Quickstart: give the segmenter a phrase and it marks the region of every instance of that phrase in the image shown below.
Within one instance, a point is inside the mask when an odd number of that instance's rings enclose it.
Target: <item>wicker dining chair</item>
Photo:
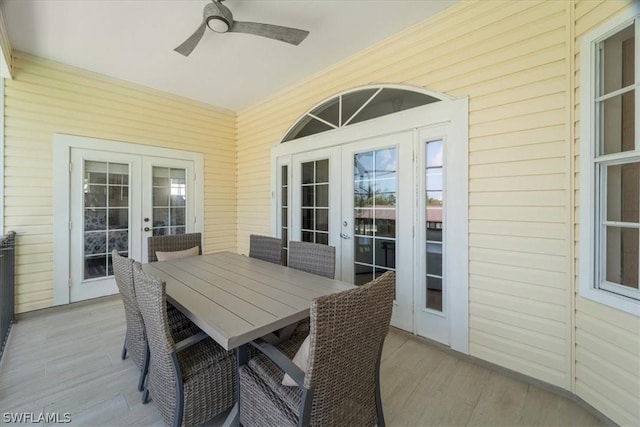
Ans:
[[[301,340],[297,338],[284,342],[275,347],[260,339],[251,344],[262,353],[240,367],[240,422],[244,427],[261,426],[305,426],[310,425],[333,426],[385,426],[380,391],[380,362],[383,343],[388,331],[393,305],[395,281],[395,272],[387,272],[371,282],[357,288],[315,299],[311,306],[311,329],[306,373],[290,360],[300,345]],[[298,386],[293,388],[282,384],[285,371]]]
[[[335,247],[326,245],[306,242],[289,241],[289,253],[288,266],[292,268],[333,279],[335,278]],[[298,322],[293,335],[302,336],[309,335],[310,323],[309,317]]]
[[[126,333],[121,357],[124,361],[128,353],[141,371],[138,384],[138,390],[143,391],[145,379],[148,371],[149,357],[143,319],[136,299],[134,286],[133,271],[134,260],[121,256],[115,249],[112,253],[112,260],[115,280],[122,298],[125,312]],[[169,325],[172,333],[185,337],[195,334],[201,330],[178,310],[169,304],[167,308]]]
[[[292,268],[333,279],[335,276],[335,247],[331,246],[314,243],[294,241],[289,241],[289,253],[288,266]]]
[[[150,353],[149,379],[148,386],[143,395],[143,403],[147,403],[150,396],[157,405],[163,419],[167,424],[175,426],[198,426],[230,408],[235,403],[237,383],[236,358],[233,354],[225,350],[203,332],[183,339],[172,334],[168,321],[166,306],[166,286],[164,282],[143,272],[140,265],[136,264],[134,268],[134,281],[136,296],[144,322]]]
[[[250,246],[249,257],[259,259],[281,265],[282,263],[282,239],[273,237],[251,234],[250,237]]]
[[[156,253],[157,251],[166,252],[170,252],[186,250],[198,246],[199,248],[199,255],[202,255],[202,240],[201,233],[188,233],[186,234],[179,234],[159,236],[152,236],[148,237],[148,262],[153,262],[158,261]]]

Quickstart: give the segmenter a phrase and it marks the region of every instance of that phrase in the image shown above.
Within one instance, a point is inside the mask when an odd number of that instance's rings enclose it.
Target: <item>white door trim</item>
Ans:
[[[457,298],[449,298],[450,332],[450,348],[465,354],[469,354],[469,244],[468,240],[469,210],[469,188],[468,107],[468,98],[465,102],[458,105],[459,110],[451,116],[445,154],[446,161],[445,168],[445,174],[447,194],[457,196],[445,198],[448,226],[446,226],[445,237],[450,242],[455,242],[460,251],[456,253],[456,259],[445,254],[445,268],[448,273],[449,295],[455,294]],[[459,317],[453,316],[452,313],[459,313]]]
[[[145,156],[163,157],[175,159],[193,160],[195,167],[195,216],[201,220],[195,224],[196,231],[204,232],[204,155],[200,153],[155,147],[123,142],[78,136],[63,134],[54,134],[53,143],[54,177],[54,245],[53,258],[54,266],[53,305],[69,304],[70,300],[69,280],[70,276],[70,233],[69,226],[71,219],[70,195],[71,187],[71,150],[74,148],[103,151],[108,151]]]

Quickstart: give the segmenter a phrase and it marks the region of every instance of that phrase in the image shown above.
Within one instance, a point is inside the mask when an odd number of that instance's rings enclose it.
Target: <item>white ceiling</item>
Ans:
[[[310,35],[298,46],[244,34],[220,34],[207,30],[202,40],[189,57],[184,57],[172,50],[193,33],[201,21],[203,8],[208,0],[4,0],[2,5],[12,48],[21,51],[95,72],[236,111],[243,109],[363,49],[427,18],[453,4],[457,0],[229,0],[224,3],[232,12],[236,20],[268,23],[300,28],[310,31]]]

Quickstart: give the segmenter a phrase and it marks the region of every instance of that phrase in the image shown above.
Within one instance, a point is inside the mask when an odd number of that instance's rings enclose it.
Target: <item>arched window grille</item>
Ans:
[[[282,139],[281,143],[332,130],[391,114],[440,101],[444,99],[441,95],[421,89],[395,85],[374,85],[356,89],[334,96],[314,107],[297,120]]]

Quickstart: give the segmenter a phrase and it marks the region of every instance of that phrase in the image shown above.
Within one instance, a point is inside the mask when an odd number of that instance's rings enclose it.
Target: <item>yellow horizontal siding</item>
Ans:
[[[0,60],[0,77],[7,78],[11,77],[12,64],[11,51],[11,47],[9,41],[9,37],[3,12],[0,8],[0,54],[3,56]]]
[[[532,67],[535,72],[535,76],[530,76],[531,68],[525,68],[529,64],[537,59],[539,64],[541,58],[547,58],[552,55],[556,58],[560,57],[561,46],[553,46],[542,51],[531,54],[525,59],[519,60],[526,63],[520,66],[520,70],[507,75],[499,75],[489,76],[489,78],[479,82],[473,79],[473,74],[461,81],[453,84],[457,93],[464,94],[472,91],[480,96],[497,93],[507,90],[516,89],[529,84],[543,82],[552,79],[556,79],[561,75],[565,65],[562,60],[558,59],[552,62],[548,62]],[[523,82],[523,75],[530,78]],[[496,64],[494,68],[499,67]]]
[[[631,330],[627,330],[610,321],[605,321],[591,315],[591,313],[586,313],[581,311],[577,313],[576,322],[580,325],[579,332],[591,335],[598,338],[607,343],[607,347],[611,347],[620,353],[620,357],[628,357],[627,361],[631,361],[632,356],[636,357],[635,363],[621,365],[621,368],[627,370],[636,377],[640,375],[640,360],[636,359],[640,351],[640,346],[638,342],[638,337],[640,334],[640,326],[636,322],[636,327]]]
[[[470,261],[469,266],[469,271],[472,276],[487,277],[494,279],[502,279],[508,281],[522,282],[543,287],[549,287],[561,289],[566,289],[566,273],[547,270],[540,267],[534,268],[527,268],[518,266],[501,264],[499,259],[492,262],[480,262]],[[523,294],[522,299],[522,303],[530,303],[529,297]]]
[[[535,314],[524,313],[516,310],[488,306],[484,304],[479,304],[474,302],[470,302],[469,310],[478,318],[488,319],[507,324],[526,330],[531,330],[540,333],[559,338],[563,338],[566,334],[566,323],[549,319],[543,319]]]
[[[378,82],[402,83],[421,86],[455,96],[469,95],[469,178],[470,305],[471,354],[529,374],[566,388],[571,384],[570,345],[569,238],[570,232],[567,183],[570,169],[567,146],[567,3],[552,1],[523,1],[515,2],[474,1],[459,3],[438,16],[351,57],[257,105],[240,112],[238,118],[238,245],[240,252],[248,252],[248,234],[270,232],[270,151],[297,117],[328,96],[351,87]],[[510,324],[511,316],[487,317],[486,312],[511,313],[514,307],[531,318],[541,319],[538,325],[553,323],[553,335],[546,336],[543,329],[529,329],[521,322]],[[540,335],[540,339],[514,345],[509,341],[520,334],[524,337]]]
[[[500,177],[519,176],[546,175],[556,173],[561,173],[564,159],[563,158],[541,159],[536,158],[529,160],[511,160],[502,156],[502,158],[496,158],[493,163],[472,165],[469,166],[469,175],[470,179],[488,177]]]
[[[520,297],[525,294],[528,300],[534,301],[546,304],[563,306],[563,298],[566,297],[564,289],[550,286],[546,287],[521,281],[499,279],[494,277],[488,277],[478,274],[475,284],[476,289],[501,295],[505,295],[513,297]]]
[[[578,339],[581,344],[577,346],[577,350],[579,362],[582,366],[582,371],[593,370],[609,379],[617,385],[623,393],[628,393],[626,400],[633,400],[634,393],[637,392],[638,384],[636,380],[640,368],[633,353],[617,352],[619,353],[614,355],[606,349],[611,347],[610,340],[601,339],[597,335],[581,330],[578,335]],[[594,353],[592,350],[595,345],[603,346],[605,350]],[[612,357],[608,358],[603,357],[603,352]]]
[[[621,426],[640,426],[640,318],[576,296],[575,311],[575,393]],[[577,267],[579,262],[590,262],[590,260],[580,260],[578,231],[580,222],[579,210],[580,158],[580,69],[580,37],[587,32],[601,25],[619,13],[632,2],[619,0],[593,1],[580,0],[576,3],[574,12],[575,22],[575,45],[574,70],[575,82],[574,130],[573,153],[573,183],[575,190],[575,209],[574,214],[576,275],[573,279],[577,289],[580,280]]]
[[[533,179],[528,176],[513,176],[506,180],[502,177],[495,177],[475,178],[469,182],[469,187],[470,193],[477,191],[494,191],[498,192],[505,191],[533,191],[556,190],[561,190],[565,188],[565,175],[562,173],[556,173],[537,176]]]
[[[479,220],[473,221],[470,225],[470,232],[472,233],[513,236],[534,237],[554,239],[565,230],[563,224],[553,224],[536,222],[512,221],[508,222],[492,220]]]
[[[637,425],[635,421],[639,411],[638,401],[636,397],[638,392],[637,373],[630,375],[628,371],[621,369],[621,366],[614,361],[602,358],[602,350],[594,354],[589,347],[578,346],[576,350],[577,361],[576,368],[577,381],[576,385],[577,393],[586,395],[588,401],[601,410],[607,407],[607,411],[616,415],[616,421],[622,425]],[[606,345],[606,342],[578,333],[577,338],[588,345]],[[637,358],[629,357],[627,363],[637,361]],[[593,394],[594,384],[598,384],[597,393]],[[605,388],[608,393],[602,393]]]
[[[519,57],[504,63],[487,65],[485,69],[479,69],[477,74],[471,70],[465,74],[449,79],[443,74],[440,81],[436,82],[448,93],[456,95],[461,95],[468,92],[478,85],[480,94],[486,94],[492,88],[518,87],[530,82],[527,80],[523,81],[523,77],[530,77],[532,82],[542,81],[557,76],[563,69],[562,46],[556,45],[543,50]],[[509,68],[509,72],[497,72],[504,68]],[[535,76],[529,76],[530,71],[535,69]]]
[[[477,219],[486,220],[511,221],[545,222],[548,223],[564,223],[565,207],[503,207],[499,209],[492,207],[487,207],[483,206],[479,207],[470,206],[469,211],[469,219],[472,221]]]
[[[204,153],[205,165],[204,183],[205,189],[204,248],[206,252],[236,249],[236,152],[237,126],[235,113],[59,64],[18,52],[14,52],[14,79],[5,83],[5,229],[17,230],[16,285],[16,311],[21,312],[52,306],[53,284],[53,164],[53,133],[63,133]]]
[[[546,364],[539,361],[534,353],[533,361],[519,356],[521,354],[530,354],[534,350],[532,347],[524,345],[513,345],[509,340],[498,338],[495,336],[478,334],[478,340],[487,344],[479,344],[475,342],[470,342],[470,349],[475,357],[486,360],[489,360],[499,365],[525,374],[537,379],[553,384],[561,383],[564,379],[564,373],[558,371],[545,365],[556,363],[562,365],[562,360],[558,358],[548,360]],[[500,351],[496,350],[498,348],[502,349]]]
[[[507,156],[512,161],[532,159],[540,160],[556,158],[562,158],[563,151],[566,147],[563,141],[552,141],[550,142],[540,142],[527,145],[522,145],[506,148],[502,148],[486,149],[478,151],[474,151],[470,156],[469,161],[470,165],[493,164],[499,156]]]
[[[535,254],[524,252],[517,252],[498,249],[482,248],[469,247],[469,260],[481,263],[493,263],[518,267],[532,269],[532,270],[544,268],[547,271],[561,273],[565,271],[566,267],[566,259],[562,257],[543,254]]]
[[[501,348],[502,366],[512,369],[516,366],[518,371],[552,383],[563,376],[562,371],[557,369],[563,363],[563,357],[553,352],[542,350],[539,343],[535,341],[535,334],[527,332],[533,339],[529,342],[520,342],[514,341],[515,331],[507,333],[494,324],[492,328],[475,329],[473,326],[470,330],[470,346],[482,353],[482,349],[492,349]],[[489,329],[495,330],[491,333],[484,332]]]
[[[14,61],[18,58],[28,58],[30,65],[30,76],[36,76],[40,79],[52,79],[51,87],[55,88],[62,84],[67,84],[66,88],[74,92],[74,88],[81,88],[80,92],[85,93],[91,97],[110,99],[117,101],[124,97],[128,98],[126,104],[138,106],[143,114],[147,111],[163,111],[170,112],[175,111],[175,115],[179,117],[190,116],[197,119],[219,121],[226,121],[230,116],[234,116],[233,112],[206,105],[199,102],[162,92],[151,90],[147,88],[77,68],[20,53],[14,51]]]
[[[535,237],[509,236],[503,236],[487,234],[475,234],[470,235],[469,246],[475,248],[484,248],[526,253],[531,254],[552,255],[563,256],[566,250],[566,242],[562,239],[555,239]]]
[[[496,127],[495,122],[491,122],[479,123],[474,126],[470,126],[469,133],[470,138],[507,133],[525,130],[536,129],[542,127],[564,124],[563,116],[565,112],[559,108],[554,110],[533,113],[525,116],[510,117],[500,121],[502,126]],[[562,135],[557,136],[562,138]]]
[[[562,93],[566,88],[566,83],[564,78],[560,76],[556,76],[550,78],[538,81],[533,81],[518,87],[511,87],[507,89],[497,91],[493,90],[486,94],[476,96],[468,101],[472,110],[479,112],[485,109],[517,103],[547,95]]]
[[[479,331],[484,331],[491,330],[492,334],[508,340],[517,345],[523,345],[535,348],[537,352],[551,355],[549,359],[553,361],[546,367],[557,370],[561,375],[562,369],[558,369],[559,365],[563,358],[564,350],[565,337],[552,336],[545,331],[536,331],[527,327],[527,334],[522,334],[522,328],[505,322],[488,319],[478,316],[476,320],[475,325]],[[535,362],[535,357],[532,353],[530,360]],[[473,336],[470,341],[473,343],[477,341]],[[515,356],[520,357],[517,353]],[[554,353],[557,357],[553,357]],[[483,340],[480,340],[481,345]]]
[[[201,127],[197,124],[204,119],[199,120],[191,118],[181,120],[177,126],[166,125],[168,120],[171,124],[172,116],[167,112],[160,112],[152,110],[144,110],[136,122],[131,123],[129,114],[135,114],[138,107],[134,106],[122,106],[120,111],[114,111],[113,106],[118,100],[94,98],[92,105],[86,106],[81,104],[89,94],[79,94],[72,96],[67,89],[56,90],[46,94],[37,91],[38,86],[33,84],[33,91],[27,91],[21,86],[21,90],[17,92],[10,92],[12,96],[7,99],[7,105],[11,105],[18,109],[28,106],[29,111],[35,114],[43,114],[57,116],[60,109],[64,111],[72,111],[76,114],[98,115],[104,115],[104,119],[111,121],[111,122],[121,120],[121,123],[144,128],[150,125],[165,128],[163,133],[170,134],[176,134],[184,132],[186,137],[192,134],[206,138],[213,132],[218,132],[233,136],[236,130],[225,126],[214,126],[210,123],[204,123]]]
[[[499,193],[495,192],[479,192],[471,194],[469,198],[469,206],[525,206],[529,207],[544,206],[563,206],[566,198],[566,192],[559,190],[552,190],[550,191],[533,191],[523,194],[522,192],[504,191]]]

